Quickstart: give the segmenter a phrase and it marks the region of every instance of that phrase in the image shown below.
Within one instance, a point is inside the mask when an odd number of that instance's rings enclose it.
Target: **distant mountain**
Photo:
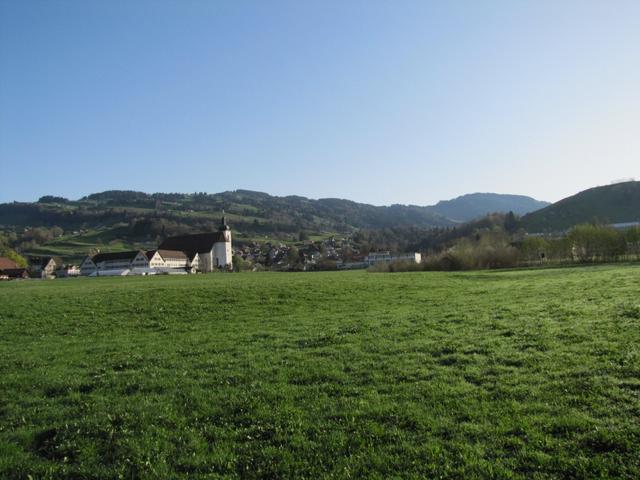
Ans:
[[[598,221],[604,223],[618,223],[640,221],[640,181],[630,181],[621,183],[588,189],[577,194],[559,201],[540,210],[531,213],[522,217],[522,223],[525,229],[530,232],[557,232],[566,230],[577,224]]]
[[[441,201],[429,208],[433,213],[457,222],[465,222],[476,219],[490,213],[506,213],[510,211],[518,215],[523,215],[548,206],[549,202],[540,201],[527,196],[490,193],[474,193],[461,196],[454,199]]]

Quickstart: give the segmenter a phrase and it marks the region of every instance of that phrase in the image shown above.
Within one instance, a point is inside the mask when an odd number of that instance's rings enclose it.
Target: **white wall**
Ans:
[[[218,242],[214,244],[214,254],[216,261],[213,266],[219,266],[228,268],[232,268],[232,259],[231,236],[231,231],[225,231],[224,234],[226,241],[224,242]]]

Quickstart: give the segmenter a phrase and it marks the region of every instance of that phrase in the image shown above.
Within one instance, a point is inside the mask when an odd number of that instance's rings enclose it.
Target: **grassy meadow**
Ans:
[[[575,268],[492,272],[375,274],[364,272],[217,274],[180,277],[79,279],[0,283],[0,478],[381,478],[640,478],[640,265]]]

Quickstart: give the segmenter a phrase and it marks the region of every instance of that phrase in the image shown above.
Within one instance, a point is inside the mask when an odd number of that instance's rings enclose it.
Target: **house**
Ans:
[[[20,278],[29,278],[28,271],[24,268],[20,268],[18,264],[12,260],[6,257],[0,257],[0,279],[5,280]]]
[[[158,250],[151,250],[146,252],[146,256],[148,260],[148,268],[161,268],[165,267],[165,262],[161,255],[159,254]]]
[[[38,275],[42,278],[46,278],[54,276],[55,272],[57,268],[62,266],[63,262],[59,257],[46,256],[44,257],[30,257],[29,262],[31,271],[36,275]]]
[[[129,269],[132,268],[133,261],[138,257],[141,251],[125,251],[123,252],[99,253],[92,258],[92,260],[98,271],[117,270]]]
[[[192,252],[187,254],[188,256],[190,268],[192,273],[194,273],[199,270],[200,270],[200,258],[198,253],[196,252]]]
[[[12,260],[6,257],[0,257],[0,272],[1,270],[10,269],[15,269],[19,268],[18,264]]]
[[[16,268],[14,269],[8,269],[0,270],[0,277],[8,279],[23,279],[30,278],[26,268]]]
[[[197,253],[198,259],[198,265],[197,270],[205,272],[210,272],[219,269],[232,269],[232,261],[231,232],[223,215],[218,232],[193,234],[170,237],[164,240],[157,249],[160,251],[167,250],[183,252],[189,258],[195,258]]]
[[[79,267],[75,265],[66,265],[62,266],[55,271],[55,276],[63,278],[64,277],[76,277],[80,275],[81,271]]]
[[[180,268],[183,269],[187,269],[189,266],[189,259],[187,255],[184,251],[176,250],[158,249],[157,253],[161,256],[165,263],[165,268],[174,269]]]
[[[80,274],[83,276],[88,276],[96,272],[97,271],[97,267],[95,263],[93,261],[93,257],[91,256],[86,256],[80,265]]]

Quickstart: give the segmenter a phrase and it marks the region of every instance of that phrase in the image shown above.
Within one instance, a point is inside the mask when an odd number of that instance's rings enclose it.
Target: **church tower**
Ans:
[[[223,210],[223,215],[219,227],[220,239],[214,246],[214,253],[217,267],[224,267],[230,270],[233,268],[232,261],[232,244],[231,231],[226,221],[226,218]]]

